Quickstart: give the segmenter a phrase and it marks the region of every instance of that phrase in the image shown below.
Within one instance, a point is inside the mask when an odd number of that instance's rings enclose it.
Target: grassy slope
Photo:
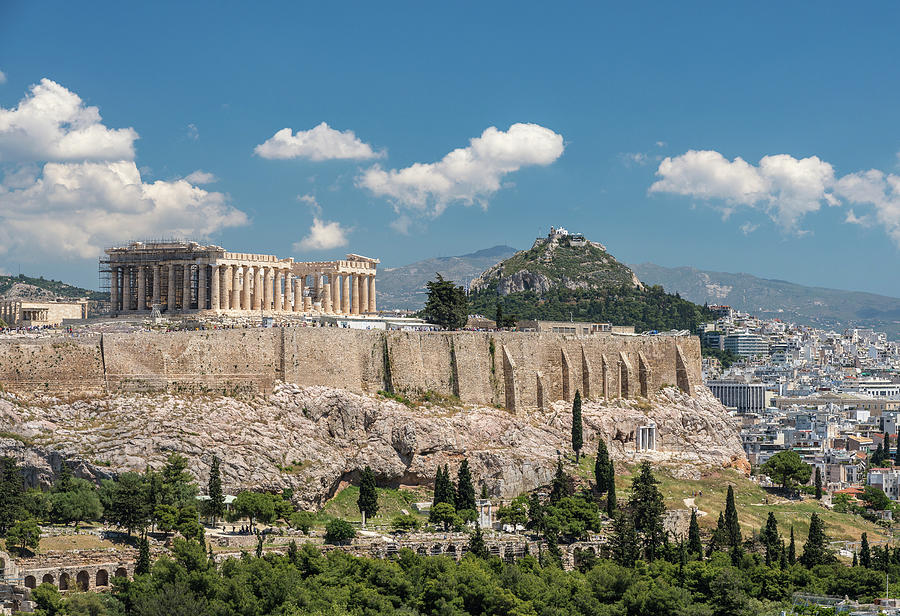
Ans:
[[[702,496],[695,496],[695,506],[709,514],[699,518],[701,529],[711,530],[715,527],[719,512],[724,510],[728,484],[733,486],[740,521],[745,538],[756,532],[765,525],[769,510],[774,513],[782,534],[787,538],[790,526],[794,526],[795,536],[799,551],[808,532],[810,514],[817,512],[825,523],[828,536],[833,540],[858,540],[862,532],[867,532],[871,542],[879,542],[888,535],[884,529],[853,514],[840,514],[829,510],[810,497],[800,501],[790,501],[769,493],[739,472],[730,469],[712,470],[699,480],[679,479],[663,469],[657,469],[654,474],[660,482],[660,488],[669,509],[685,509],[684,499],[702,491]],[[617,465],[616,481],[617,495],[620,500],[627,499],[635,467],[627,468]],[[579,475],[592,479],[593,457],[585,456],[579,469]]]
[[[430,491],[420,490],[402,490],[378,488],[378,495],[379,511],[373,522],[377,525],[384,525],[389,524],[391,519],[403,509],[414,515],[418,515],[412,503],[430,501],[432,497]],[[359,486],[351,485],[338,492],[333,498],[328,501],[322,510],[323,514],[342,518],[352,522],[361,522],[361,517],[357,505],[359,494]],[[427,518],[421,515],[423,521]]]

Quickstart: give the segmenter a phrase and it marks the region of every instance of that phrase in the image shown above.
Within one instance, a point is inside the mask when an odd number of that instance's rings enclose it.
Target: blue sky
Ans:
[[[900,166],[900,81],[897,76],[896,5],[664,3],[635,6],[528,3],[319,3],[308,7],[285,3],[44,3],[4,1],[0,11],[0,270],[46,275],[96,287],[96,258],[101,247],[131,238],[192,235],[235,249],[317,260],[354,252],[378,257],[388,266],[504,244],[525,248],[552,224],[583,232],[624,261],[745,272],[803,283],[900,295]]]

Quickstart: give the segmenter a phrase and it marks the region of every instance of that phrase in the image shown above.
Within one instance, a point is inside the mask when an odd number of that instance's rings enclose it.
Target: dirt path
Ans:
[[[695,500],[692,496],[692,498],[687,498],[683,499],[684,504],[687,508],[692,509],[696,509]],[[707,513],[698,509],[697,510],[697,516],[700,517],[707,515]]]

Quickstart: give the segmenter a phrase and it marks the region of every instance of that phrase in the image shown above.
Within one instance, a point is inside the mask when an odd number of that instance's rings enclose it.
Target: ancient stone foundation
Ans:
[[[304,386],[323,385],[365,394],[383,390],[410,396],[430,391],[470,403],[503,406],[510,409],[542,407],[555,400],[572,400],[576,390],[591,399],[646,396],[666,385],[674,385],[690,394],[701,381],[699,340],[694,337],[644,337],[609,334],[578,338],[559,334],[506,332],[393,332],[322,328],[272,328],[160,333],[105,334],[88,340],[52,339],[0,341],[0,385],[13,392],[89,395],[123,392],[158,391],[212,393],[270,392],[277,380]]]

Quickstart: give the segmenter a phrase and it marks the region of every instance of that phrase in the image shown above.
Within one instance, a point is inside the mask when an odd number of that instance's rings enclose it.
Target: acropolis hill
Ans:
[[[506,498],[550,481],[558,452],[567,450],[569,410],[576,391],[584,397],[585,449],[591,449],[602,435],[617,459],[647,456],[677,464],[743,465],[745,460],[734,422],[701,383],[699,339],[684,335],[639,336],[607,332],[573,334],[503,331],[408,331],[300,326],[336,315],[376,325],[374,278],[377,260],[352,254],[339,261],[305,263],[273,256],[229,252],[217,246],[169,242],[133,243],[106,251],[100,273],[108,275],[112,314],[106,323],[145,323],[149,331],[80,331],[78,336],[52,335],[0,338],[0,453],[11,453],[30,467],[33,483],[46,483],[59,466],[59,454],[81,463],[79,472],[88,476],[159,463],[169,451],[181,451],[191,458],[191,470],[202,479],[215,452],[232,487],[292,487],[306,504],[319,504],[367,463],[388,483],[429,483],[439,463],[454,466],[465,456],[495,495]],[[192,332],[152,324],[158,318],[173,325],[184,319],[211,325]],[[245,327],[267,315],[275,317],[279,327]],[[407,405],[385,399],[386,395],[412,401]]]

